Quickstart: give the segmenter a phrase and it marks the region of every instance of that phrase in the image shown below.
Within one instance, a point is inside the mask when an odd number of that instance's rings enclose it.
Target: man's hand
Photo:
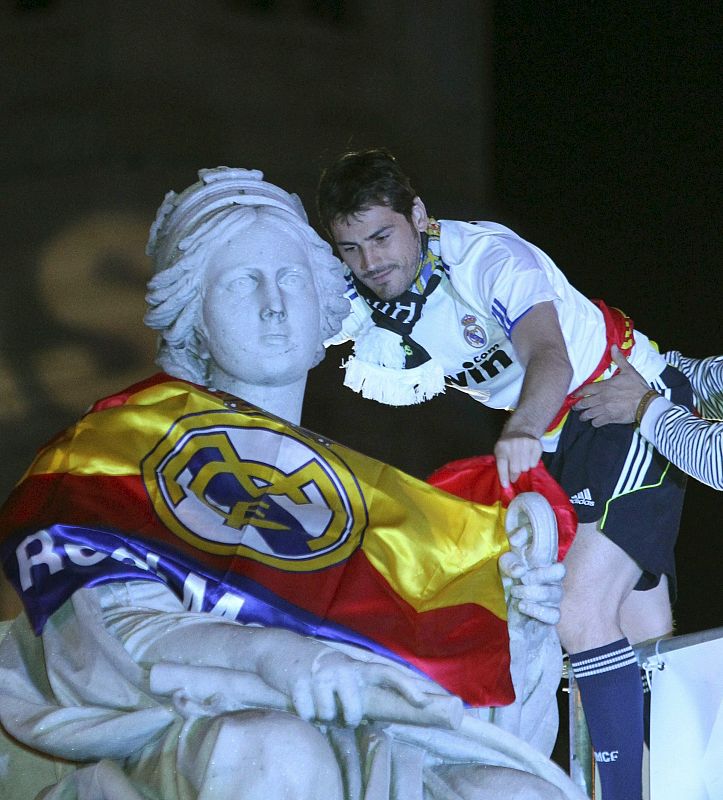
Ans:
[[[619,370],[618,374],[607,380],[595,382],[581,387],[574,395],[580,399],[573,408],[579,412],[581,420],[589,420],[595,428],[612,423],[622,424],[634,422],[637,408],[642,398],[651,388],[617,348],[614,344],[610,352]]]
[[[539,461],[542,453],[542,448],[540,440],[531,434],[509,432],[503,431],[495,446],[494,451],[499,479],[502,486],[507,489],[510,484],[518,480],[521,474],[535,467]]]

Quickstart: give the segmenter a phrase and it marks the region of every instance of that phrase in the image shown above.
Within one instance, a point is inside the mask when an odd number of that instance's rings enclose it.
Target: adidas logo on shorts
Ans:
[[[589,488],[587,488],[577,493],[570,498],[570,502],[574,504],[590,506],[594,506],[595,503],[591,496]]]

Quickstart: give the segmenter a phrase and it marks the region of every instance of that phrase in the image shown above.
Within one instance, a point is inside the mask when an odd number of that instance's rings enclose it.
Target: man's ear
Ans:
[[[413,226],[420,232],[425,232],[428,226],[428,215],[423,201],[418,196],[413,199],[411,214],[411,218]]]

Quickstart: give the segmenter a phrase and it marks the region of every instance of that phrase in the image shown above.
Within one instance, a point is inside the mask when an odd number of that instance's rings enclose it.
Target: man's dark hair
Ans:
[[[340,219],[345,219],[377,205],[386,205],[411,220],[413,201],[417,195],[408,178],[401,170],[394,156],[383,147],[342,153],[323,172],[320,179],[317,196],[317,209],[322,225],[330,232],[331,224]]]

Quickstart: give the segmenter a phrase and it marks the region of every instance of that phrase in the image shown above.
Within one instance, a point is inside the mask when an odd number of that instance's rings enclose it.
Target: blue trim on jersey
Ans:
[[[507,314],[507,310],[503,304],[499,300],[495,299],[492,304],[491,311],[492,314],[502,328],[508,339],[509,337],[512,326],[512,324]]]
[[[527,315],[534,307],[533,305],[523,312],[511,323],[510,328],[510,333],[523,317]],[[509,339],[509,333],[508,336]]]

